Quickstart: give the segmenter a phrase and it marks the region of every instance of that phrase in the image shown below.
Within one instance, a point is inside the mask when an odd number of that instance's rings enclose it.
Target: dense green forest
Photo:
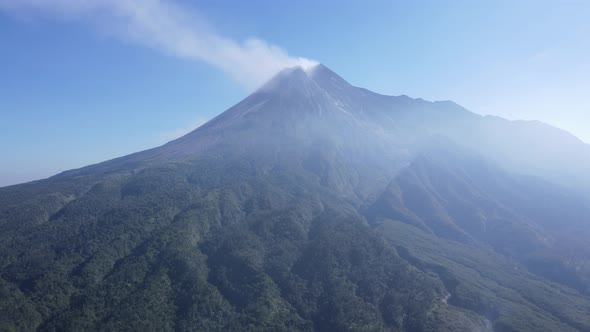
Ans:
[[[206,330],[305,330],[333,328],[339,330],[384,330],[387,326],[415,330],[426,330],[435,319],[433,312],[439,305],[443,287],[439,280],[413,267],[400,257],[392,246],[375,234],[351,207],[341,203],[316,184],[302,183],[279,169],[266,182],[247,175],[241,181],[243,170],[233,170],[239,176],[232,182],[210,184],[210,188],[201,187],[202,179],[229,171],[201,168],[196,169],[182,165],[146,170],[134,176],[116,175],[91,186],[82,194],[59,208],[58,202],[48,202],[47,207],[57,210],[22,216],[28,220],[46,218],[29,225],[20,225],[18,231],[2,232],[2,247],[8,255],[2,256],[2,320],[4,329],[37,328],[44,330]],[[42,202],[28,202],[39,207]],[[3,220],[17,220],[9,215]]]
[[[368,208],[344,199],[330,185],[322,185],[321,176],[310,171],[309,165],[295,160],[278,161],[262,178],[259,174],[262,164],[225,160],[220,165],[216,158],[149,168],[137,172],[108,174],[101,180],[86,176],[71,180],[53,179],[38,183],[3,189],[2,231],[1,286],[2,329],[9,331],[27,330],[60,331],[66,330],[289,331],[313,330],[332,331],[429,331],[495,328],[499,330],[590,330],[590,301],[575,290],[529,273],[519,262],[494,252],[493,248],[473,242],[466,244],[442,232],[439,237],[426,226],[376,217],[375,206],[385,204],[381,198]],[[379,207],[382,216],[400,206]],[[395,181],[402,182],[410,168]]]

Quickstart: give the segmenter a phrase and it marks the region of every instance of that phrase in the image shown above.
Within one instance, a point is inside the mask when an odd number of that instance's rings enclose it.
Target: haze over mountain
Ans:
[[[57,175],[48,179],[0,189],[0,298],[0,329],[56,331],[68,330],[287,331],[562,331],[590,331],[590,203],[590,147],[568,133],[538,122],[508,121],[501,118],[477,115],[450,101],[433,102],[401,96],[385,96],[351,85],[322,64],[309,68],[286,68],[248,97],[193,132],[159,147]]]

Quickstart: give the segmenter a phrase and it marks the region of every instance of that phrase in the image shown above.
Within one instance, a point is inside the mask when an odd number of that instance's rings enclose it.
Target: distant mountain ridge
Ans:
[[[353,86],[322,64],[310,69],[287,68],[245,99],[191,133],[162,146],[26,184],[0,188],[0,316],[0,330],[29,331],[131,330],[143,331],[590,331],[590,259],[589,146],[560,130],[535,122],[514,122],[475,114],[450,101],[433,102],[401,96],[386,96]]]

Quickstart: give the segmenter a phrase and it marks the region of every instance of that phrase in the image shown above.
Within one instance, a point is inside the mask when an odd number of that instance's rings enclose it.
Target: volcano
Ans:
[[[406,96],[386,96],[353,86],[321,63],[313,68],[288,67],[242,101],[192,132],[163,146],[64,173],[42,180],[0,189],[0,330],[22,331],[446,331],[590,331],[590,147],[567,132],[539,122],[513,121],[475,114],[450,101],[431,102]]]

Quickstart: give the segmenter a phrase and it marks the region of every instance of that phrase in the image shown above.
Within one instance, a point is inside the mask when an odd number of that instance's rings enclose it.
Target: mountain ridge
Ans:
[[[307,89],[310,85],[318,87],[310,91],[320,102],[297,106],[309,112],[314,109],[319,114],[323,109],[342,117],[335,126],[349,126],[361,123],[376,132],[415,128],[416,133],[404,133],[405,137],[413,135],[410,141],[403,144],[415,144],[419,141],[429,140],[429,136],[441,134],[450,137],[457,142],[477,151],[483,149],[489,151],[488,157],[511,171],[523,171],[525,175],[534,175],[548,178],[557,183],[576,187],[580,178],[589,179],[590,159],[590,147],[570,134],[554,127],[533,122],[511,121],[495,116],[482,116],[471,112],[451,101],[430,102],[403,96],[388,96],[375,93],[351,85],[324,65],[320,64],[307,72],[300,68],[289,68],[279,73],[265,85],[237,104],[187,135],[158,147],[130,155],[134,159],[141,156],[145,159],[172,158],[185,158],[218,143],[222,135],[232,135],[230,127],[244,124],[244,118],[250,118],[254,121],[256,111],[265,110],[273,113],[273,123],[282,130],[300,122],[300,126],[315,126],[304,115],[291,112],[285,104],[290,105],[287,95],[281,96],[271,92],[273,99],[270,103],[264,92],[270,92],[268,84],[286,84],[294,80],[307,82]],[[334,80],[347,89],[345,94],[322,88],[316,81],[322,82],[325,87]],[[531,133],[518,138],[511,137],[500,145],[496,143],[501,132],[514,136],[516,132]],[[291,99],[308,100],[299,88]],[[542,149],[549,149],[556,157],[549,160]],[[535,137],[547,137],[546,142],[535,142]],[[584,180],[583,187],[590,188],[590,180]],[[534,151],[530,149],[535,144],[541,149]],[[578,156],[581,149],[583,158],[581,163]],[[354,96],[357,101],[350,103],[350,96]],[[113,159],[121,162],[128,156]],[[556,169],[571,169],[563,173]],[[282,93],[288,93],[288,89],[280,89]],[[255,126],[260,126],[267,121],[261,121]],[[577,188],[589,194],[587,189]],[[529,154],[523,159],[522,154]]]
[[[514,173],[509,162],[531,158],[530,164],[543,159],[529,147],[529,141],[539,135],[539,127],[524,133],[525,140],[510,140],[514,161],[497,154],[506,150],[503,140],[521,134],[518,129],[490,122],[451,102],[433,102],[374,94],[352,86],[324,66],[312,70],[290,69],[276,76],[274,81],[193,132],[160,147],[61,174],[45,180],[0,189],[0,253],[0,308],[0,330],[49,331],[78,330],[247,331],[588,331],[590,253],[586,252],[590,209],[581,180],[576,187],[542,174],[529,164]],[[566,165],[569,159],[548,165],[555,171],[581,174],[579,165]],[[551,132],[539,145],[552,148]]]

